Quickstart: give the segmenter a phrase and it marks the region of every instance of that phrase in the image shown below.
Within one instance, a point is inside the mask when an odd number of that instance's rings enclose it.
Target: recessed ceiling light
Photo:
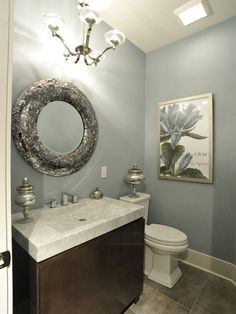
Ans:
[[[186,26],[196,21],[209,15],[209,9],[205,0],[191,0],[185,4],[174,11],[174,14],[178,16],[182,23]]]

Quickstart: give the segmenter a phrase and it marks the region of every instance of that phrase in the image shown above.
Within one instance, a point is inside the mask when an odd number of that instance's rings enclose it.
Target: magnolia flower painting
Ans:
[[[158,109],[159,137],[159,177],[165,179],[180,180],[207,183],[212,183],[212,98],[212,94],[206,94],[195,96],[168,102],[163,102],[159,104]]]

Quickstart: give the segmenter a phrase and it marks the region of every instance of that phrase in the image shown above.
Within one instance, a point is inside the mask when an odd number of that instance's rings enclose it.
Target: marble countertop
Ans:
[[[31,211],[31,217],[34,219],[32,223],[23,224],[18,221],[23,218],[22,213],[17,213],[12,215],[12,231],[14,240],[28,252],[35,261],[40,262],[62,252],[99,236],[137,219],[144,215],[144,207],[140,205],[130,203],[106,197],[100,200],[82,199],[76,204],[72,204],[55,208],[50,208],[36,209]]]

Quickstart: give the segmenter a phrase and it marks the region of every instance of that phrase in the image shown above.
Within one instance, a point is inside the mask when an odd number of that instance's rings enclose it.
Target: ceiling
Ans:
[[[200,31],[218,23],[228,19],[236,15],[236,0],[207,0],[212,14],[205,18],[186,27],[185,28],[174,14],[174,10],[189,1],[187,0],[97,0],[101,5],[103,2],[103,7],[100,11],[105,21],[111,26],[123,32],[129,40],[146,53],[159,48],[170,43]]]

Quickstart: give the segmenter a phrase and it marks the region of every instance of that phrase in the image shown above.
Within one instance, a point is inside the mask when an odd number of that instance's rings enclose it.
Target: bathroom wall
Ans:
[[[236,46],[235,36],[236,30],[236,17],[189,37],[147,54],[146,59],[146,94],[145,161],[146,191],[152,195],[149,221],[167,224],[184,231],[188,236],[191,248],[196,250],[230,262],[236,262],[236,209],[235,202],[236,154],[235,136],[236,132],[236,107],[235,103],[236,95],[236,60],[235,56]],[[157,118],[156,114],[158,102],[168,100],[211,92],[214,97],[214,184],[203,184],[162,180],[157,179]]]
[[[73,48],[80,42],[80,24],[76,8],[76,1],[60,0],[60,7],[57,0],[15,0],[15,15],[13,85],[13,104],[24,89],[36,81],[53,77],[70,81],[79,87],[91,101],[97,116],[99,128],[98,143],[94,154],[86,166],[73,175],[59,178],[43,175],[29,166],[18,153],[12,143],[12,202],[13,212],[20,210],[14,203],[16,188],[24,176],[28,176],[34,185],[37,198],[36,208],[43,205],[43,201],[55,197],[59,200],[61,191],[77,193],[84,197],[98,185],[107,196],[116,197],[128,193],[130,189],[123,180],[127,170],[135,161],[143,169],[145,149],[145,161],[146,191],[152,195],[149,218],[150,222],[164,223],[180,229],[187,233],[191,248],[222,259],[236,262],[236,229],[235,196],[236,152],[234,136],[236,129],[235,119],[236,115],[235,96],[236,44],[235,40],[236,18],[230,20],[199,33],[147,54],[146,59],[146,80],[144,76],[145,70],[145,54],[128,41],[115,52],[107,54],[105,60],[95,68],[69,62],[65,63],[62,57],[63,49],[59,42],[52,38],[41,20],[42,15],[49,12],[54,12],[62,16],[67,21],[61,32]],[[210,185],[159,180],[157,176],[157,125],[156,110],[157,102],[210,92],[214,94],[214,183]],[[104,48],[103,34],[111,28],[103,22],[95,27],[91,45],[100,49]],[[100,166],[108,166],[108,178],[100,179]],[[146,87],[146,101],[143,95]]]
[[[129,193],[130,189],[124,181],[124,176],[135,161],[142,169],[144,165],[144,117],[145,113],[144,98],[144,74],[145,58],[144,53],[128,41],[114,52],[107,53],[105,60],[96,67],[87,67],[81,64],[73,64],[73,61],[65,63],[62,55],[64,51],[60,42],[51,37],[47,28],[41,21],[42,14],[53,12],[63,17],[66,22],[65,27],[61,31],[73,49],[76,45],[80,44],[81,32],[81,26],[76,7],[77,1],[60,0],[60,6],[56,0],[22,0],[15,2],[14,46],[13,55],[14,59],[13,76],[13,104],[24,89],[36,81],[49,78],[57,78],[70,81],[85,93],[91,102],[96,113],[99,130],[98,143],[94,154],[89,162],[78,172],[72,175],[64,177],[52,177],[41,174],[29,166],[17,152],[13,143],[12,146],[12,202],[13,212],[19,210],[14,201],[17,187],[24,176],[28,176],[35,187],[35,191],[37,198],[36,208],[43,205],[43,201],[55,197],[59,200],[61,191],[77,193],[84,197],[88,196],[89,192],[98,186],[106,196],[115,197]],[[102,35],[111,28],[103,22],[95,27],[91,44],[96,49],[102,50],[106,45]],[[107,178],[101,180],[100,173],[101,166],[107,166]]]

